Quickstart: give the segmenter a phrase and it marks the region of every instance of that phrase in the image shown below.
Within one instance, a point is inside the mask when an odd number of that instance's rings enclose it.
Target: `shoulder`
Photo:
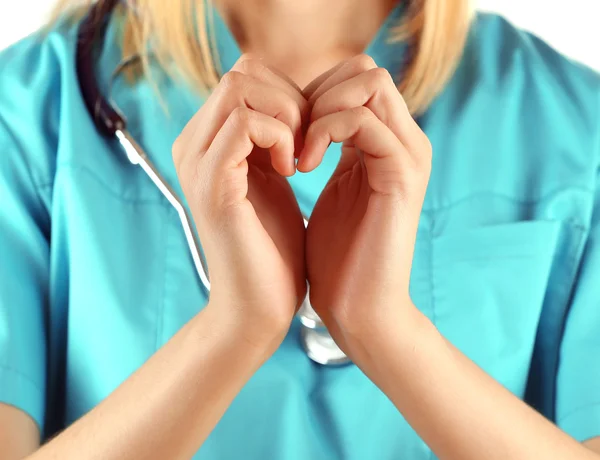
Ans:
[[[543,106],[550,111],[560,107],[564,120],[579,124],[590,133],[597,133],[600,125],[600,75],[594,70],[563,55],[543,40],[533,34],[520,29],[501,16],[488,13],[479,13],[474,22],[470,38],[465,53],[461,71],[475,74],[480,89],[493,91],[502,94],[519,95],[524,104],[523,108]]]
[[[432,171],[430,201],[429,205],[432,209],[473,196],[501,196],[515,203],[541,204],[560,190],[582,190],[585,202],[596,186],[598,166],[600,162],[600,76],[594,71],[566,57],[539,38],[516,27],[502,17],[491,14],[478,14],[474,20],[462,58],[453,77],[422,120],[436,152]],[[585,216],[573,220],[585,222]]]
[[[479,13],[474,20],[462,59],[453,77],[434,105],[443,118],[453,120],[453,131],[462,126],[466,132],[476,131],[491,144],[492,140],[503,147],[502,158],[493,161],[511,162],[526,172],[533,171],[540,160],[553,167],[552,173],[558,172],[565,160],[588,166],[576,172],[590,176],[593,165],[600,163],[600,75],[584,65],[568,58],[534,35],[518,28],[502,17],[494,14]]]
[[[45,183],[51,180],[55,166],[56,151],[65,96],[78,91],[75,75],[75,59],[76,27],[72,24],[61,23],[49,30],[41,31],[35,33],[0,52],[0,144],[12,146],[8,154],[24,156],[20,160],[29,163],[33,180],[38,183]]]
[[[592,69],[565,56],[534,34],[520,29],[501,16],[488,13],[480,13],[476,18],[472,31],[472,45],[473,57],[478,56],[491,70],[498,80],[510,75],[517,70],[523,72],[523,78],[536,78],[538,83],[556,85],[566,91],[574,91],[573,95],[586,96],[592,94],[596,96],[600,95],[600,75]]]

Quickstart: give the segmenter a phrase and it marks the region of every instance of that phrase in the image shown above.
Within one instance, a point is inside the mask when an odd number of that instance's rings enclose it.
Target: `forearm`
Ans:
[[[98,406],[30,457],[39,460],[54,458],[67,459],[165,459],[190,458],[205,440],[241,388],[268,356],[268,350],[244,340],[232,320],[220,313],[219,307],[205,309],[186,325],[160,350]]]
[[[415,309],[414,323],[418,327],[404,328],[402,334],[387,334],[379,339],[375,349],[370,349],[368,358],[364,362],[372,362],[373,366],[365,371],[386,394],[417,432],[440,458],[464,460],[485,458],[491,460],[543,458],[547,460],[556,459],[598,459],[599,457],[571,438],[516,397],[483,371],[440,335],[435,327]]]

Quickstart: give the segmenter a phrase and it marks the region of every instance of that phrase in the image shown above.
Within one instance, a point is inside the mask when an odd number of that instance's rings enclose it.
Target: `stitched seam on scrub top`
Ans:
[[[93,178],[109,192],[113,196],[124,202],[132,203],[151,204],[168,202],[161,194],[155,198],[128,198],[114,191],[107,182],[103,179],[94,171],[85,166],[72,163],[61,163],[59,167],[67,167],[72,171],[80,171],[86,173]],[[43,185],[38,185],[38,187],[44,187],[48,184]],[[57,169],[57,176],[61,171]]]
[[[27,175],[35,193],[38,204],[41,210],[45,211],[45,217],[47,220],[46,224],[49,226],[50,219],[49,212],[40,193],[41,188],[37,181],[34,178],[33,172],[28,158],[25,154],[15,136],[10,130],[8,125],[1,116],[0,119],[0,127],[2,127],[2,131],[5,132],[9,140],[17,151],[18,151],[26,166]],[[48,183],[51,187],[52,182]],[[1,153],[5,155],[5,152]]]
[[[0,365],[0,370],[5,371],[11,373],[20,378],[21,378],[33,386],[36,391],[43,393],[43,391],[39,384],[30,377],[25,374],[21,371],[17,369],[10,366],[4,365]]]
[[[524,206],[534,206],[554,195],[556,195],[566,191],[579,191],[594,195],[596,191],[595,188],[589,188],[577,185],[572,185],[570,186],[564,186],[552,190],[539,197],[529,200],[525,200],[498,192],[487,190],[476,191],[465,196],[457,199],[447,204],[433,207],[423,208],[423,212],[428,213],[450,209],[467,201],[484,196],[496,197]]]
[[[600,401],[588,403],[570,411],[559,419],[557,420],[557,424],[561,424],[571,417],[585,411],[590,410],[595,410],[600,409]]]
[[[423,212],[428,213],[449,209],[463,202],[479,197],[488,195],[494,197],[502,198],[517,204],[533,206],[555,194],[561,193],[565,191],[579,191],[594,195],[597,190],[575,185],[571,186],[565,186],[554,189],[545,194],[540,197],[530,200],[524,200],[494,191],[483,190],[474,192],[445,205],[427,208],[423,208]],[[61,170],[58,168],[68,167],[74,170],[81,170],[86,172],[93,177],[100,183],[113,195],[127,202],[133,202],[142,203],[146,202],[150,203],[161,202],[163,199],[162,195],[152,198],[130,198],[124,197],[113,190],[104,179],[103,179],[93,170],[85,166],[71,162],[63,162],[57,165],[57,175]],[[53,181],[45,183],[36,183],[34,180],[33,184],[40,188],[52,186]]]

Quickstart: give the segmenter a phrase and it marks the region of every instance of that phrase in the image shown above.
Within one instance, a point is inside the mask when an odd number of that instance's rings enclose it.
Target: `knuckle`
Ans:
[[[360,54],[353,58],[352,62],[360,71],[365,71],[376,68],[377,66],[373,58],[366,54]]]
[[[238,64],[238,68],[241,73],[248,75],[261,75],[265,71],[266,67],[262,62],[254,58],[249,58],[242,61]]]
[[[177,167],[180,162],[183,155],[184,148],[182,135],[179,135],[174,141],[171,148],[172,156],[175,166]]]
[[[431,159],[433,152],[433,147],[429,137],[424,134],[423,135],[421,153],[422,156],[428,159]]]
[[[394,81],[393,80],[388,70],[384,68],[380,67],[376,67],[369,70],[368,71],[369,78],[375,87],[380,87],[388,84]]]
[[[252,118],[252,111],[246,107],[238,106],[232,110],[229,119],[236,129],[243,130],[247,130]]]
[[[269,68],[267,67],[262,59],[252,54],[247,53],[242,56],[237,62],[232,69],[232,70],[257,79],[260,80],[264,79],[264,75],[269,72]]]
[[[420,163],[426,166],[426,165],[431,163],[433,151],[432,143],[428,137],[424,132],[420,131],[419,139],[417,143],[417,149],[416,153]]]
[[[228,90],[239,87],[243,85],[245,80],[245,76],[240,72],[232,70],[223,75],[220,82],[221,86]]]
[[[424,136],[424,139],[422,143],[422,147],[420,148],[419,157],[419,163],[421,167],[425,174],[429,175],[432,166],[433,148],[431,142],[427,136]]]
[[[310,124],[307,130],[306,134],[306,138],[319,138],[322,134],[324,131],[323,126],[322,119],[320,119]]]
[[[353,115],[360,121],[368,120],[374,116],[373,112],[368,108],[364,106],[359,106],[351,109],[350,109]]]
[[[281,117],[283,118],[289,123],[291,128],[294,129],[298,128],[301,124],[302,118],[302,113],[301,115],[302,108],[291,99],[286,99],[283,103],[282,109],[282,113]]]
[[[280,141],[281,141],[283,145],[289,145],[293,146],[294,144],[294,136],[291,130],[287,129],[283,129],[285,130],[282,130],[281,137]]]

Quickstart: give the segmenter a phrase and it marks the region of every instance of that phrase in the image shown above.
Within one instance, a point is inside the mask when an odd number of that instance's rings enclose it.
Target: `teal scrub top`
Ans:
[[[415,304],[449,340],[515,395],[528,401],[579,441],[600,435],[600,190],[597,183],[600,160],[600,76],[562,56],[535,37],[517,29],[497,15],[477,14],[462,60],[451,81],[419,121],[434,148],[432,172],[419,225],[410,289]],[[116,142],[100,137],[85,108],[78,87],[74,65],[75,27],[63,24],[46,35],[35,34],[0,53],[0,400],[26,411],[48,436],[76,420],[106,397],[206,304],[207,294],[198,279],[176,212],[140,169],[129,163]],[[389,401],[354,365],[335,369],[314,364],[306,355],[299,340],[299,322],[295,320],[283,344],[243,389],[196,456],[205,459],[430,459],[434,455]],[[179,194],[170,145],[202,103],[202,98],[182,83],[169,80],[156,69],[155,76],[167,112],[148,81],[130,84],[120,79],[114,84],[112,96],[128,119],[130,130]],[[296,175],[290,180],[302,210],[308,215],[340,156],[339,146],[333,144],[317,172]],[[391,15],[366,51],[381,65],[400,75],[406,47],[386,41],[397,11]],[[111,23],[106,44],[98,53],[98,78],[104,92],[120,57],[118,27]],[[216,36],[223,71],[229,70],[241,52],[223,21],[217,17]]]

